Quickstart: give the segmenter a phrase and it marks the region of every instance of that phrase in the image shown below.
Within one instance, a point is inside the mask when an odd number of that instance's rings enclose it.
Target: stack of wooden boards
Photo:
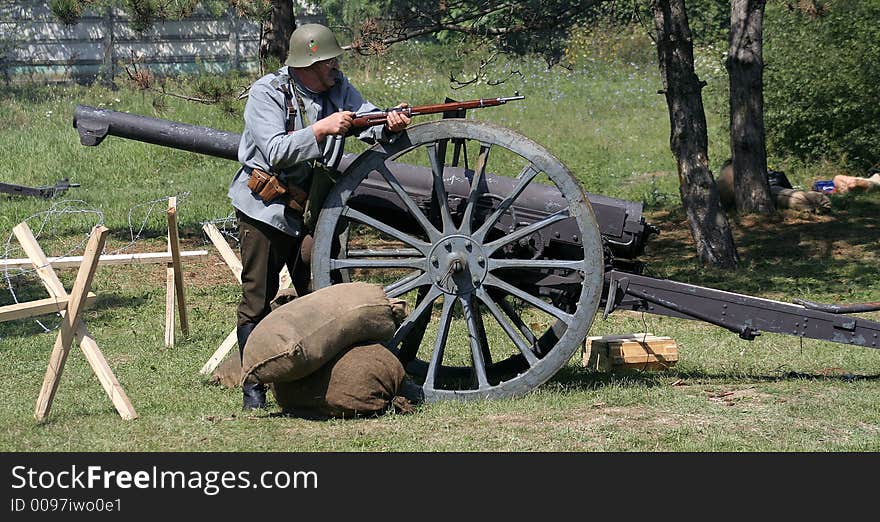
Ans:
[[[600,371],[621,370],[664,370],[675,366],[679,358],[677,344],[674,339],[667,337],[659,337],[649,333],[632,333],[630,334],[586,337],[582,356],[582,365],[586,367]]]

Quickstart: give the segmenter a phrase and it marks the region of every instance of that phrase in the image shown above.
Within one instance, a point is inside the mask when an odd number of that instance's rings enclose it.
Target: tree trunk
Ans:
[[[261,61],[268,57],[274,57],[282,64],[287,57],[290,36],[295,28],[295,18],[292,0],[272,0],[272,9],[270,19],[263,24],[263,28],[260,49]]]
[[[733,181],[737,210],[741,213],[773,213],[775,209],[768,182],[763,115],[763,83],[762,28],[765,0],[731,0],[729,50],[726,66],[729,74],[730,94],[730,142],[733,172]]]
[[[724,268],[735,268],[739,261],[728,221],[721,208],[719,194],[708,166],[708,143],[706,119],[701,96],[702,83],[694,72],[693,45],[683,0],[652,0],[652,6],[657,36],[658,58],[671,124],[670,146],[677,163],[680,185],[680,193],[690,230],[696,244],[698,256],[702,263]]]

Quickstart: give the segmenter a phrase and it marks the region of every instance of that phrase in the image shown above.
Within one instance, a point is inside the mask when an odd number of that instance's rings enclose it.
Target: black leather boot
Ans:
[[[264,384],[257,382],[246,382],[242,384],[243,400],[243,411],[262,409],[266,408],[266,389]],[[240,357],[243,364],[243,353],[248,338],[256,325],[252,323],[247,323],[238,327],[236,332],[238,341]]]
[[[422,404],[425,400],[423,387],[415,383],[409,375],[406,375],[401,384],[398,391],[398,395],[403,396],[413,404]]]

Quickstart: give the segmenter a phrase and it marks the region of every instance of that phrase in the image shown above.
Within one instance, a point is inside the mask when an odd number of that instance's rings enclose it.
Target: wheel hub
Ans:
[[[486,264],[486,257],[481,245],[464,235],[452,235],[444,238],[435,244],[430,253],[429,273],[435,285],[445,293],[452,295],[460,295],[472,292],[481,284],[487,273]]]

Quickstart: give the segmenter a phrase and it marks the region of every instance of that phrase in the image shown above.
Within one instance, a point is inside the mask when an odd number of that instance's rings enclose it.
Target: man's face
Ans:
[[[309,67],[313,71],[315,79],[322,89],[321,92],[328,90],[335,85],[339,77],[339,63],[338,58],[335,57],[327,60],[318,61]]]

